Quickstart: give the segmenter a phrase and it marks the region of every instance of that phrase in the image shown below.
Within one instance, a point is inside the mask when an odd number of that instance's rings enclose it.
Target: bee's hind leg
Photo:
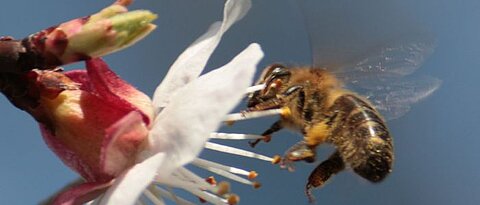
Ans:
[[[274,123],[265,131],[261,134],[266,138],[262,139],[257,139],[253,141],[250,141],[249,143],[251,147],[254,147],[261,141],[269,142],[271,138],[271,134],[272,134],[284,128],[284,126],[281,120],[279,120]]]
[[[312,194],[312,189],[320,187],[324,185],[326,181],[332,177],[332,176],[345,169],[345,165],[338,151],[334,152],[329,158],[318,165],[311,173],[308,179],[308,181],[306,185],[305,192],[310,202],[314,202],[314,198]]]

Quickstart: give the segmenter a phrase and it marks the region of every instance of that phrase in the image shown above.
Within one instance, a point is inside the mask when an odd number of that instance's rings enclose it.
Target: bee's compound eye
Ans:
[[[272,72],[273,75],[280,73],[284,68],[282,67],[275,67]]]
[[[277,73],[281,71],[281,69],[286,69],[285,66],[284,66],[280,64],[272,64],[268,66],[263,70],[261,77],[261,79],[266,80],[269,78],[271,78],[276,75],[273,73]]]
[[[271,75],[275,77],[283,76],[285,75],[289,75],[290,73],[285,67],[277,66],[279,67],[275,67],[272,72]]]
[[[287,68],[280,66],[278,66],[274,68],[270,74],[268,79],[267,82],[279,78],[286,76],[292,75],[291,74],[291,73]]]

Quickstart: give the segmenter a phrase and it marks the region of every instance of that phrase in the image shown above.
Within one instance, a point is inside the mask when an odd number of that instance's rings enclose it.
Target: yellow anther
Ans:
[[[217,194],[221,196],[226,194],[230,192],[230,184],[227,182],[223,181],[217,184],[219,185],[217,185],[218,189]]]
[[[239,196],[235,194],[231,194],[227,199],[228,204],[231,205],[235,205],[239,203],[240,199],[240,197]]]
[[[281,157],[279,155],[275,155],[273,158],[272,162],[270,163],[274,164],[278,164],[281,160]]]
[[[250,171],[249,175],[248,176],[249,179],[255,179],[258,175],[258,173],[254,171]]]

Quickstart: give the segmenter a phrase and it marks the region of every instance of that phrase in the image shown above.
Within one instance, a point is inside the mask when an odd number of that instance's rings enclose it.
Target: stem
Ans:
[[[18,70],[18,61],[20,57],[20,53],[25,52],[26,49],[21,45],[21,42],[12,40],[3,40],[1,41],[0,42],[0,72],[14,72]]]
[[[33,92],[29,90],[29,82],[26,75],[19,74],[15,73],[8,72],[6,73],[0,73],[0,90],[8,99],[13,105],[22,110],[32,113],[38,105],[38,92]]]
[[[27,40],[19,41],[8,37],[0,38],[0,73],[22,73],[31,70],[35,68],[40,69],[48,69],[56,67],[44,65],[43,55],[41,56],[30,47],[30,42]]]

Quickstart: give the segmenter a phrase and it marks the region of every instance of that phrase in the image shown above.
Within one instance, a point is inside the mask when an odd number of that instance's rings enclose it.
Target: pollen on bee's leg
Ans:
[[[283,117],[287,117],[291,116],[291,111],[288,107],[284,107],[280,109],[281,111],[280,110],[280,115]]]
[[[234,113],[230,114],[225,117],[224,121],[228,122],[244,120],[256,118],[271,116],[276,115],[283,115],[281,114],[285,112],[283,109],[269,109],[271,110],[254,111],[250,111],[238,113]]]
[[[265,84],[262,84],[258,85],[252,86],[246,89],[246,94],[254,92],[261,90],[265,88]]]

